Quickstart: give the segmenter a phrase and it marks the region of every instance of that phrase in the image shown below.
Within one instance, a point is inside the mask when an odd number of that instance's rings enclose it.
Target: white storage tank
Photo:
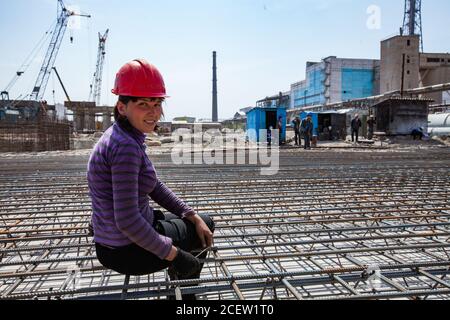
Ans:
[[[443,113],[441,114],[432,114],[428,116],[428,132],[430,136],[450,136],[450,113]]]

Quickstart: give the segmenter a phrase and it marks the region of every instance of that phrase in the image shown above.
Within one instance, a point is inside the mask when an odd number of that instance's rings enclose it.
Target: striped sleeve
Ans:
[[[144,218],[140,212],[138,202],[138,179],[142,160],[138,146],[131,144],[119,144],[112,155],[111,168],[113,197],[114,215],[117,228],[129,239],[141,247],[163,259],[169,254],[173,242],[170,238],[160,235]]]
[[[158,179],[157,178],[157,182],[153,191],[149,195],[152,199],[162,207],[174,214],[182,218],[191,216],[195,214],[194,210],[175,195],[173,191],[168,188],[163,182]]]

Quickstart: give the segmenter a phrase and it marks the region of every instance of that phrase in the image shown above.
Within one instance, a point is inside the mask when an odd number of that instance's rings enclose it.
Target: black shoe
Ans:
[[[197,299],[196,295],[194,294],[184,294],[186,295],[182,295],[182,300],[191,301],[196,301]]]
[[[173,281],[176,280],[180,279],[178,278],[178,274],[177,273],[173,267],[169,267],[168,270],[169,279]]]
[[[168,273],[170,280],[174,281],[175,280],[183,280],[183,278],[179,275],[177,273],[172,266],[168,268]],[[182,295],[182,300],[193,301],[197,300],[196,295],[194,294],[184,294],[186,295]],[[169,296],[168,296],[167,300],[176,300],[176,297],[173,295]]]
[[[187,295],[182,295],[182,300],[191,301],[196,301],[197,299],[196,295],[194,294],[185,294]],[[173,295],[171,295],[167,297],[167,300],[171,301],[175,301],[176,299],[177,298]]]

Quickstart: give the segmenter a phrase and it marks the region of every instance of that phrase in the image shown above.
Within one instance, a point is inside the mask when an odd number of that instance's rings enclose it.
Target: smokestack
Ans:
[[[212,122],[218,122],[218,112],[217,93],[217,76],[216,57],[216,51],[213,51],[213,83],[212,102]]]

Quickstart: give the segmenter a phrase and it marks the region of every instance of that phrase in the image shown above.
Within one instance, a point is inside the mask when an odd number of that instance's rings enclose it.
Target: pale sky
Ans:
[[[218,66],[219,118],[230,118],[240,108],[254,105],[257,100],[290,88],[290,84],[304,79],[306,61],[317,61],[328,56],[380,59],[379,41],[397,33],[403,21],[404,0],[194,0],[190,1],[172,0],[66,0],[65,5],[78,7],[82,12],[92,15],[91,19],[81,18],[79,28],[67,30],[55,63],[72,100],[87,100],[96,62],[98,39],[97,33],[110,29],[103,75],[102,104],[114,105],[116,98],[110,93],[117,70],[126,62],[135,58],[144,58],[157,66],[163,75],[170,98],[164,107],[167,120],[184,115],[211,119],[212,63],[212,51],[217,51]],[[4,89],[35,46],[56,19],[56,0],[0,0],[0,37],[2,44],[0,55],[0,90]],[[422,0],[424,44],[425,52],[450,52],[449,20],[450,16],[450,1],[446,0]],[[47,47],[47,42],[26,71],[9,93],[12,98],[31,93]],[[51,104],[65,101],[64,93],[55,77],[51,75],[44,98]],[[380,9],[380,20],[373,19],[373,6]],[[68,39],[73,35],[74,43]]]

